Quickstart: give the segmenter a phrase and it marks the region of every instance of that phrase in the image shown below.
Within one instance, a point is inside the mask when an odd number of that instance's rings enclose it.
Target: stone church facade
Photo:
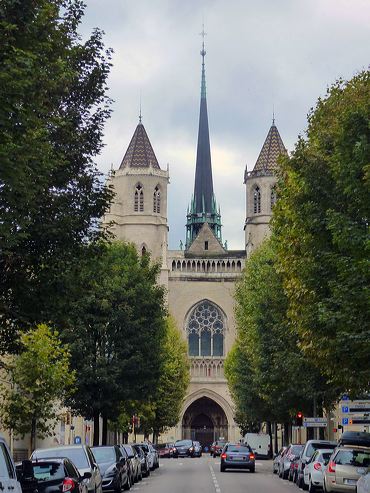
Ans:
[[[205,69],[205,53],[204,46],[202,50],[201,93],[200,110],[194,190],[186,216],[186,238],[183,250],[168,250],[168,233],[167,208],[174,205],[167,203],[168,170],[161,168],[145,129],[140,119],[119,168],[109,177],[117,196],[104,222],[112,224],[111,229],[117,239],[133,242],[140,253],[150,252],[153,258],[162,262],[159,282],[167,288],[168,308],[187,342],[190,361],[191,381],[177,428],[169,430],[167,439],[193,438],[206,445],[221,437],[230,440],[240,440],[240,431],[234,420],[233,404],[224,374],[224,360],[235,339],[234,294],[235,284],[242,274],[246,259],[269,233],[269,221],[276,198],[274,170],[278,156],[286,151],[274,121],[268,133],[254,168],[251,172],[245,171],[244,181],[246,190],[245,250],[228,250],[222,238],[221,215],[213,190],[211,155],[208,124]]]

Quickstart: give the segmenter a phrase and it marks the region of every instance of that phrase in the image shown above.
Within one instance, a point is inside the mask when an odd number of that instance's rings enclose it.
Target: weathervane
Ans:
[[[142,123],[142,105],[141,96],[141,92],[140,94],[140,101],[139,116],[139,123]]]
[[[202,25],[202,32],[199,34],[201,35],[203,39],[202,44],[202,49],[200,53],[203,58],[203,65],[204,63],[204,58],[206,54],[205,45],[204,39],[207,34],[204,30],[204,22]]]

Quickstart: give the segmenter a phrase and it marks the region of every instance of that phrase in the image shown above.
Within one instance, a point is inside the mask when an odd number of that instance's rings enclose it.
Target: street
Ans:
[[[272,474],[272,461],[256,461],[256,473],[250,473],[249,471],[229,470],[223,473],[220,472],[220,458],[214,459],[204,454],[202,458],[196,458],[162,459],[158,470],[153,472],[150,477],[135,485],[131,490],[146,493],[162,493],[166,491],[181,493],[195,492],[200,493],[282,493],[299,491],[296,486],[289,482],[281,480],[277,476]]]

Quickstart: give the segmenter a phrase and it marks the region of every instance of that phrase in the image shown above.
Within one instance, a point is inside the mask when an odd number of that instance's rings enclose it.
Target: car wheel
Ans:
[[[253,473],[255,473],[255,467],[251,467],[253,468],[250,468],[250,472]]]
[[[125,484],[123,489],[127,491],[130,490],[131,486],[130,476],[128,474],[127,479],[127,480]]]
[[[220,467],[220,472],[225,472],[226,468],[222,465]]]
[[[317,491],[315,486],[312,483],[311,479],[310,477],[308,489],[309,493],[315,493]]]
[[[213,458],[216,458],[216,454],[213,454]]]

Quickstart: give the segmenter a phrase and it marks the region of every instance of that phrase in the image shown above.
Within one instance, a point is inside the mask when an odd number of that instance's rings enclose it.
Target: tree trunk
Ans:
[[[285,445],[285,446],[289,444],[289,423],[285,422],[284,425],[284,441],[283,445]]]
[[[266,427],[267,434],[269,435],[270,440],[269,457],[270,459],[271,457],[273,448],[272,437],[272,425],[270,421],[268,421]]]
[[[37,426],[36,419],[37,418],[33,417],[31,423],[30,443],[31,454],[35,449],[36,447],[36,428]]]
[[[94,410],[93,418],[94,424],[93,446],[99,446],[100,444],[100,415],[98,410]]]
[[[108,419],[106,413],[103,413],[102,419],[103,417],[102,430],[102,445],[107,445],[108,431]]]
[[[277,431],[278,425],[277,427],[277,422],[274,422],[274,453],[277,454],[278,452],[278,436]]]

